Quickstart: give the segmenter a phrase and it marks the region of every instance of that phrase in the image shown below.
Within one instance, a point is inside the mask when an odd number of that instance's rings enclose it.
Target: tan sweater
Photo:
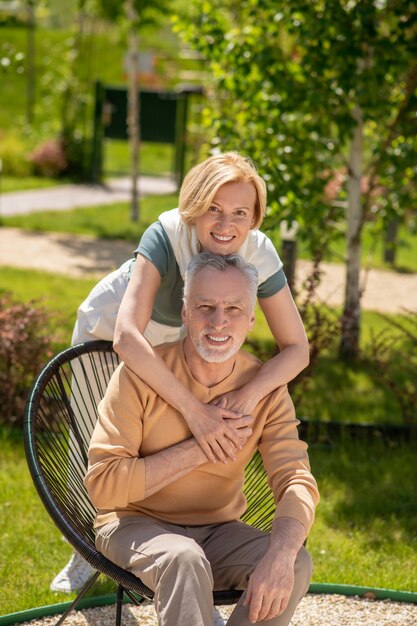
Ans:
[[[125,365],[121,364],[113,375],[105,396],[99,407],[99,418],[90,443],[88,471],[84,482],[94,504],[98,509],[95,527],[125,516],[141,514],[178,524],[197,525],[221,523],[240,518],[245,509],[245,498],[243,494],[244,469],[256,449],[260,449],[276,503],[276,517],[291,517],[301,521],[308,533],[314,518],[315,507],[319,499],[316,483],[310,471],[306,444],[299,440],[293,404],[285,385],[268,395],[258,405],[254,413],[255,421],[252,434],[234,462],[212,464],[208,462],[145,499],[145,463],[144,458],[192,437],[191,433],[182,415],[163,400]],[[194,379],[185,361],[182,341],[155,348],[178,379],[202,402],[208,403],[225,392],[238,389],[251,379],[261,366],[261,362],[251,355],[242,351],[238,354],[233,371],[227,378],[214,387],[205,387]]]

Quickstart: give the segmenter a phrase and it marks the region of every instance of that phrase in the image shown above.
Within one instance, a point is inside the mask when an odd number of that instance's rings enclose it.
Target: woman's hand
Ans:
[[[228,459],[236,461],[236,453],[244,444],[247,438],[251,435],[252,431],[250,427],[253,422],[253,418],[249,415],[244,415],[240,412],[224,408],[226,400],[219,400],[214,404],[201,404],[200,410],[187,422],[194,436],[209,460],[214,463],[218,461],[226,463]]]
[[[228,392],[218,397],[213,403],[218,406],[221,406],[229,410],[246,415],[252,415],[257,405],[261,398],[258,398],[252,391],[248,391],[248,387],[246,386],[238,390]]]

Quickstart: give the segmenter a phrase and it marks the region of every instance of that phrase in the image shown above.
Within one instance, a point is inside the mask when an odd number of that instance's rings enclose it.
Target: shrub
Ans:
[[[28,393],[35,377],[43,366],[52,355],[51,346],[56,337],[51,337],[50,327],[51,315],[34,300],[26,304],[14,302],[10,293],[6,292],[0,295],[0,422],[19,426],[23,425],[23,415]]]
[[[401,319],[392,319],[382,314],[380,316],[390,325],[379,333],[372,335],[368,351],[368,361],[376,381],[390,389],[397,401],[400,408],[404,424],[411,426],[417,426],[417,311],[406,311],[408,317]]]
[[[54,139],[45,142],[36,148],[30,156],[30,159],[33,164],[35,172],[41,176],[54,178],[59,176],[68,168],[68,163],[62,141]]]
[[[9,133],[5,134],[0,131],[0,157],[2,161],[3,169],[3,174],[10,176],[25,177],[33,173],[33,165],[28,157],[28,147],[24,140],[14,133]]]

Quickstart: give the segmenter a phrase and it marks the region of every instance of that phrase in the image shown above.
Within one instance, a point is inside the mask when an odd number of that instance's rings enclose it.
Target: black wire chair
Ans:
[[[153,599],[153,592],[134,575],[113,563],[96,549],[93,524],[96,511],[82,482],[87,468],[87,455],[89,443],[97,418],[97,406],[104,394],[111,376],[120,361],[110,342],[98,340],[77,345],[67,349],[52,359],[40,373],[33,386],[26,406],[24,430],[25,449],[30,472],[39,495],[46,509],[60,531],[77,552],[97,570],[55,625],[60,625],[77,605],[102,572],[117,584],[115,625],[121,626],[124,593],[134,604]],[[248,505],[242,520],[265,531],[270,530],[275,507],[273,496],[268,486],[260,455],[256,453],[246,469],[245,492]],[[235,604],[243,592],[232,589],[214,592],[214,605]]]

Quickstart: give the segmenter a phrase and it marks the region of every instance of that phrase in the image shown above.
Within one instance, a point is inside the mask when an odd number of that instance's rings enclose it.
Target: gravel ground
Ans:
[[[417,605],[387,601],[377,601],[339,595],[332,595],[308,594],[301,602],[291,622],[291,626],[417,626]],[[66,626],[109,626],[114,624],[115,609],[113,605],[91,609],[87,609],[74,613],[64,622]],[[148,603],[138,607],[124,604],[123,611],[123,626],[157,626],[156,614],[152,604]],[[54,616],[38,620],[27,622],[26,626],[54,626],[59,616]],[[222,616],[226,619],[234,607],[218,607]]]

